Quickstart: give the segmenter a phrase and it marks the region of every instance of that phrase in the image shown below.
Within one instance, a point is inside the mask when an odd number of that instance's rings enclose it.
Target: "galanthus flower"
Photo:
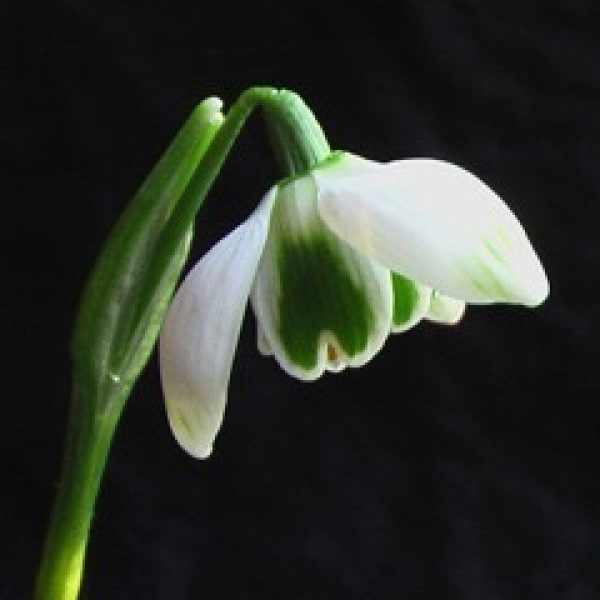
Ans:
[[[535,306],[549,291],[544,272],[517,219],[491,190],[470,173],[441,161],[407,160],[383,165],[332,150],[318,122],[301,97],[291,90],[256,85],[244,90],[224,114],[222,100],[212,96],[197,105],[115,224],[90,274],[79,306],[71,347],[73,381],[68,433],[60,481],[36,584],[35,598],[77,600],[94,506],[113,436],[133,385],[147,361],[160,330],[160,366],[167,411],[172,430],[182,447],[196,457],[208,457],[222,422],[232,364],[247,303],[250,298],[256,316],[259,351],[273,356],[286,372],[303,380],[314,380],[323,373],[365,364],[380,350],[389,333],[404,331],[424,319],[445,323],[458,322],[468,302],[512,302]],[[190,272],[169,304],[187,258],[197,215],[248,117],[259,108],[268,128],[274,151],[286,177],[270,189],[249,218],[213,247]]]
[[[466,303],[502,302],[536,306],[548,295],[548,284],[543,268],[518,220],[503,201],[477,177],[456,165],[433,159],[408,159],[382,164],[337,151],[305,174],[281,182],[270,189],[251,216],[217,244],[192,269],[175,295],[163,326],[160,341],[160,368],[168,416],[174,435],[183,448],[196,457],[208,457],[223,418],[231,368],[248,298],[256,316],[259,351],[273,356],[285,371],[301,380],[314,380],[325,372],[363,365],[379,351],[390,333],[404,331],[423,318],[451,324],[460,319]]]

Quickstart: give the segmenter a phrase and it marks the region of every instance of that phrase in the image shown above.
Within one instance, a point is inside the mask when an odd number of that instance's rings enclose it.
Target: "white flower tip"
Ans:
[[[209,458],[212,454],[213,448],[212,444],[207,446],[205,445],[201,445],[195,446],[191,448],[182,446],[184,450],[190,454],[193,458],[197,459],[201,459],[201,460]]]
[[[532,308],[541,305],[548,297],[550,290],[549,282],[545,272],[538,260],[537,263],[537,267],[533,270],[529,279],[528,284],[524,291],[521,301],[524,305]]]
[[[505,254],[499,254],[499,258],[495,257],[492,250],[492,261],[488,253],[486,262],[492,276],[496,278],[500,290],[504,288],[506,296],[499,300],[519,304],[529,307],[536,307],[543,303],[549,294],[549,283],[544,269],[536,253],[522,228],[518,230],[515,230],[514,244],[508,244],[504,246]],[[502,251],[502,244],[496,246],[496,251]],[[493,243],[488,248],[494,248]]]
[[[169,398],[167,404],[167,415],[171,431],[177,442],[182,449],[193,457],[199,459],[206,459],[212,454],[214,438],[218,429],[210,421],[207,423],[202,420],[197,422],[194,418],[199,416],[199,414],[186,416],[179,408],[179,403],[173,401],[173,398]]]
[[[427,319],[434,322],[445,325],[455,325],[461,320],[465,312],[466,306],[465,302],[439,293],[435,290],[432,294]]]
[[[528,252],[518,257],[506,257],[505,261],[489,261],[487,256],[473,272],[473,282],[481,296],[473,300],[477,303],[502,302],[513,304],[519,304],[531,308],[536,307],[543,303],[549,294],[549,283],[544,270],[534,251],[531,247]]]
[[[223,101],[214,95],[205,99],[199,104],[197,109],[204,120],[213,123],[220,123],[225,119],[222,113]]]
[[[202,460],[210,457],[212,453],[213,449],[212,444],[207,445],[205,444],[191,443],[186,439],[181,439],[173,429],[172,431],[174,436],[177,442],[182,449],[193,458]]]

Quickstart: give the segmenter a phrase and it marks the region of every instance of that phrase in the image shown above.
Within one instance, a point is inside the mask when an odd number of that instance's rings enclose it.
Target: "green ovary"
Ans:
[[[347,357],[352,358],[365,349],[374,323],[374,316],[365,291],[348,270],[353,266],[347,256],[341,257],[342,245],[325,233],[300,236],[283,241],[278,255],[278,264],[281,286],[281,294],[279,300],[279,332],[283,346],[290,360],[303,369],[310,370],[317,366],[319,346],[323,333],[328,332],[333,336]],[[333,355],[330,348],[328,354]]]

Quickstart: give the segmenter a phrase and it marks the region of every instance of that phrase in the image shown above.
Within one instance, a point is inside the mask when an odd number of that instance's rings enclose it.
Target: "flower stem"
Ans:
[[[320,126],[311,111],[297,94],[288,90],[280,90],[277,95],[263,105],[265,118],[275,152],[286,176],[293,176],[303,174],[327,158],[330,154],[330,147]]]
[[[264,113],[278,158],[287,171],[284,175],[294,175],[307,170],[328,157],[330,153],[329,145],[321,128],[313,114],[300,96],[289,90],[279,90],[271,87],[257,86],[245,90],[229,110],[223,123],[200,163],[186,190],[171,216],[169,226],[165,228],[163,237],[159,242],[162,246],[159,256],[167,257],[174,249],[183,229],[191,222],[201,206],[205,197],[215,180],[230,150],[246,120],[257,106],[263,107]]]
[[[61,475],[35,589],[35,599],[40,600],[76,599],[79,590],[87,541],[97,494],[113,434],[129,392],[148,358],[158,334],[163,315],[186,259],[191,235],[191,223],[181,234],[172,253],[162,261],[160,270],[154,269],[156,240],[220,125],[220,101],[211,98],[199,103],[137,193],[123,212],[104,245],[91,272],[81,299],[71,343],[73,384],[69,419]]]
[[[113,396],[105,405],[111,408],[101,415],[96,415],[87,408],[96,401],[88,397],[88,391],[82,386],[76,386],[72,395],[70,417],[60,482],[35,589],[35,600],[75,600],[78,596],[82,575],[87,541],[94,509],[95,501],[114,431],[129,391],[125,389],[114,390]]]
[[[186,257],[194,219],[247,118],[257,106],[261,106],[288,175],[293,175],[309,168],[329,155],[329,147],[319,125],[302,99],[292,92],[265,87],[253,87],[241,94],[222,122],[217,119],[213,100],[204,101],[188,121],[122,216],[103,249],[86,287],[75,328],[73,344],[73,364],[74,382],[62,471],[35,589],[35,600],[75,600],[79,593],[86,549],[96,498],[115,429],[129,394],[152,349],[166,308]]]

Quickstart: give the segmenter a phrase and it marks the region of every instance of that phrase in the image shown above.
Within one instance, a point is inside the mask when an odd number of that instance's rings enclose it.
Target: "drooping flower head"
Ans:
[[[517,218],[497,195],[472,173],[450,163],[431,159],[410,159],[381,164],[339,151],[327,155],[303,173],[279,182],[269,191],[251,216],[209,251],[189,273],[172,302],[162,330],[160,345],[161,373],[170,425],[181,446],[196,457],[208,457],[222,421],[231,368],[247,302],[250,297],[256,319],[259,351],[274,357],[287,373],[302,380],[314,380],[326,372],[364,365],[379,351],[390,333],[407,330],[424,318],[451,324],[461,319],[466,303],[508,302],[536,307],[548,295],[548,282],[540,262]]]

